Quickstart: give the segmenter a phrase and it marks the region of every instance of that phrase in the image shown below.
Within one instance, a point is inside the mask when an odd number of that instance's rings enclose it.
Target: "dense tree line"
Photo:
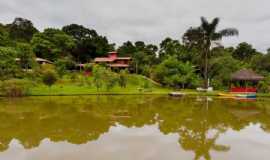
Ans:
[[[99,35],[95,30],[87,28],[81,25],[72,24],[65,26],[61,29],[51,28],[47,28],[41,32],[35,27],[31,21],[23,18],[17,18],[10,24],[0,24],[0,47],[11,47],[16,50],[19,43],[29,44],[31,48],[37,57],[44,58],[49,59],[47,60],[55,61],[61,58],[68,57],[75,61],[80,62],[87,62],[94,58],[98,56],[104,56],[108,52],[114,50],[114,44],[109,43],[106,37]]]
[[[109,51],[117,50],[120,56],[132,56],[131,72],[144,75],[153,79],[164,85],[174,87],[194,87],[203,86],[207,87],[207,80],[210,79],[211,84],[216,88],[224,88],[228,86],[231,73],[242,68],[250,68],[268,77],[270,70],[270,48],[267,53],[262,53],[256,50],[251,44],[244,42],[239,44],[235,47],[223,47],[219,41],[225,36],[237,35],[238,31],[232,28],[216,31],[220,19],[216,18],[209,23],[205,18],[201,18],[201,26],[188,28],[186,32],[179,39],[165,38],[159,45],[147,44],[142,41],[133,42],[128,41],[117,47],[104,36],[100,35],[97,31],[78,24],[72,24],[64,26],[60,29],[56,28],[47,28],[42,31],[38,30],[31,21],[23,18],[16,18],[11,24],[0,24],[0,71],[1,79],[8,79],[11,77],[18,77],[18,71],[36,66],[34,59],[36,57],[44,58],[55,63],[56,67],[61,75],[65,69],[71,68],[77,63],[87,63],[92,61],[95,57],[106,56]],[[20,58],[20,64],[17,66],[16,58]]]

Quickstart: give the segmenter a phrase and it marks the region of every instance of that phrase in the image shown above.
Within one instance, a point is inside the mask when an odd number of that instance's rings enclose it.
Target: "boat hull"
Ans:
[[[239,98],[250,98],[255,99],[256,98],[256,94],[237,94],[236,97]]]
[[[230,98],[243,99],[256,99],[257,95],[256,97],[256,93],[219,93],[219,96],[226,98]]]

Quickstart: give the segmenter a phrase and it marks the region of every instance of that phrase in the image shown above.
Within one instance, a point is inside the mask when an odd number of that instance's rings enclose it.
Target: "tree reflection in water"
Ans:
[[[268,101],[246,102],[241,102],[229,100],[214,99],[212,102],[205,98],[201,98],[196,101],[196,98],[171,99],[165,96],[80,96],[76,97],[36,97],[17,99],[0,99],[0,151],[6,150],[12,139],[17,139],[27,149],[38,147],[42,140],[48,138],[53,142],[67,141],[73,144],[83,144],[88,142],[97,140],[103,134],[109,131],[110,128],[119,124],[128,127],[135,127],[140,128],[146,125],[151,125],[158,124],[160,132],[166,135],[171,133],[175,133],[179,134],[179,143],[182,149],[194,152],[196,160],[202,158],[207,160],[211,159],[210,151],[227,152],[230,150],[230,146],[222,145],[216,143],[220,135],[230,129],[238,131],[252,123],[258,123],[265,132],[270,132],[270,107],[266,106],[270,104]]]

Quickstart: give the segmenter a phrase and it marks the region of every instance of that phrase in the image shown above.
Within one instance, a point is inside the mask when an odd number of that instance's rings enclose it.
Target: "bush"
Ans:
[[[40,81],[40,80],[42,76],[42,72],[41,72],[39,67],[34,67],[31,71],[25,72],[24,73],[24,78],[34,81]]]
[[[270,80],[270,76],[265,76],[265,79],[264,80],[259,82],[258,85],[258,92],[265,93],[269,93],[270,91],[270,82],[269,84]]]
[[[265,93],[269,93],[269,83],[266,81],[260,81],[258,85],[258,92]]]
[[[56,69],[60,77],[61,77],[65,74],[66,74],[68,70],[73,70],[71,69],[75,68],[75,62],[71,60],[72,59],[67,57],[63,59],[58,59],[55,64],[56,65]]]
[[[128,73],[127,70],[121,70],[119,74],[119,81],[118,79],[119,85],[120,87],[125,88],[127,85],[127,77],[128,79],[127,74]]]
[[[43,73],[43,77],[42,80],[44,84],[50,87],[57,81],[57,75],[55,71],[53,70],[47,70]]]
[[[214,79],[211,80],[211,85],[214,89],[221,90],[228,89],[228,85],[226,89],[226,85],[225,87],[224,84],[223,85],[222,80]]]
[[[78,73],[71,73],[70,75],[70,79],[72,83],[76,83],[77,82],[79,78],[77,74]]]
[[[100,88],[102,88],[104,81],[104,75],[106,71],[106,68],[98,65],[97,65],[93,67],[93,82],[98,92]]]
[[[85,64],[84,69],[85,71],[90,72],[93,70],[93,65],[91,64]]]
[[[152,82],[148,82],[150,81],[146,79],[143,81],[142,88],[145,89],[143,90],[147,92],[151,92],[153,87],[151,83]]]
[[[107,91],[109,91],[117,84],[118,78],[117,74],[113,72],[109,69],[108,68],[105,72],[104,76],[103,74],[104,81]]]
[[[116,84],[118,84],[122,87],[125,87],[127,83],[127,75],[126,71],[121,71],[119,75],[111,70],[112,69],[107,69],[104,67],[99,65],[95,65],[93,68],[93,84],[97,89],[98,92],[99,90],[99,89],[103,88],[103,86],[105,87],[107,91],[111,90]]]
[[[30,89],[32,85],[32,83],[26,80],[16,79],[9,79],[11,80],[6,80],[2,82],[1,81],[0,88],[1,94],[4,96],[15,97],[19,97],[28,95]]]

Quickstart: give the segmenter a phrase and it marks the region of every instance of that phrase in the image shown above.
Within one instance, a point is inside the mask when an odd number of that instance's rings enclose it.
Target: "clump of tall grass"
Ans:
[[[0,82],[0,93],[2,96],[15,97],[20,97],[28,95],[31,87],[33,85],[30,81],[22,79],[11,79],[7,80]]]

